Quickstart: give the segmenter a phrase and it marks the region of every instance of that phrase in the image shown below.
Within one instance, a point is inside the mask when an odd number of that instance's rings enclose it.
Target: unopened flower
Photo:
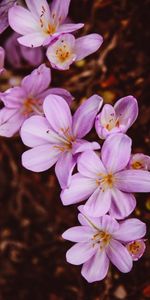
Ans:
[[[146,248],[146,247],[145,243],[143,239],[138,240],[140,239],[136,240],[135,240],[126,244],[126,247],[134,262],[135,261],[136,261],[140,259],[144,252]]]
[[[129,272],[132,268],[133,260],[125,244],[129,242],[132,243],[133,239],[137,240],[141,238],[145,235],[146,231],[146,227],[144,223],[139,220],[135,218],[129,219],[119,223],[114,219],[107,215],[103,216],[99,218],[90,218],[83,214],[79,214],[79,221],[81,226],[72,227],[63,233],[63,238],[76,243],[76,244],[67,251],[66,258],[68,262],[74,265],[79,265],[83,264],[81,272],[82,276],[89,282],[98,281],[104,279],[107,274],[110,262],[116,266],[121,272],[125,273]]]
[[[5,51],[1,46],[0,49],[0,75],[4,70],[4,63],[5,55]]]
[[[0,135],[10,137],[18,131],[23,123],[29,116],[34,115],[43,115],[43,102],[46,96],[50,94],[62,95],[69,103],[72,99],[71,94],[67,91],[63,89],[59,88],[50,88],[49,90],[49,85],[51,81],[51,73],[49,68],[42,64],[29,75],[24,78],[21,83],[21,86],[14,87],[9,89],[3,93],[0,94],[0,97],[4,104],[4,108],[0,109]]]
[[[99,149],[100,147],[98,143],[94,142],[89,142],[83,139],[83,138],[91,129],[94,123],[95,117],[99,110],[102,104],[102,99],[98,95],[94,95],[91,97],[80,106],[72,117],[69,106],[63,98],[58,96],[50,95],[45,99],[43,107],[44,113],[46,117],[34,116],[25,121],[21,130],[21,137],[25,145],[34,148],[25,152],[22,157],[22,162],[23,166],[32,171],[39,172],[47,170],[53,166],[56,163],[55,169],[56,175],[62,188],[68,186],[71,174],[77,160],[77,156],[82,152],[88,149]]]
[[[69,69],[70,65],[75,61],[78,61],[93,53],[98,50],[98,49],[101,45],[103,41],[103,38],[98,34],[91,34],[75,39],[75,37],[71,34],[63,34],[54,42],[48,47],[47,52],[47,56],[53,68],[64,70]]]
[[[102,146],[100,158],[94,151],[87,151],[80,156],[78,160],[78,165],[77,165],[79,173],[73,175],[70,184],[70,186],[61,193],[61,199],[64,205],[68,205],[82,201],[87,200],[84,206],[85,212],[90,216],[99,217],[109,212],[115,219],[122,219],[129,215],[134,210],[136,203],[135,197],[130,193],[137,192],[150,192],[150,172],[143,170],[127,170],[126,167],[129,161],[131,153],[131,140],[127,135],[120,133],[109,136]]]
[[[145,155],[141,153],[137,153],[133,155],[132,155],[128,165],[128,168],[132,169],[141,170],[139,169],[144,170],[150,170],[150,156]]]
[[[41,47],[31,48],[23,46],[18,43],[17,39],[20,35],[14,32],[13,32],[11,36],[7,39],[4,45],[6,52],[6,59],[11,66],[16,69],[23,67],[24,65],[28,63],[31,66],[39,66],[43,61],[43,48]]]
[[[9,23],[13,30],[17,32],[23,36],[18,39],[19,43],[25,46],[30,47],[37,47],[45,44],[49,44],[52,40],[60,35],[60,34],[65,33],[72,32],[81,28],[84,24],[78,23],[80,24],[66,23],[65,21],[67,17],[70,3],[70,0],[53,0],[50,7],[46,0],[39,0],[41,1],[33,0],[25,0],[27,5],[28,9],[18,5],[13,6],[9,11]]]
[[[135,121],[138,115],[138,107],[137,100],[132,96],[127,96],[123,98],[122,98],[116,102],[116,103],[113,108],[113,106],[109,104],[105,104],[100,114],[97,116],[95,124],[97,134],[101,139],[105,139],[110,135],[119,132],[125,133],[131,126]]]
[[[0,34],[9,26],[8,19],[8,10],[13,6],[16,1],[17,0],[1,0],[0,3]]]

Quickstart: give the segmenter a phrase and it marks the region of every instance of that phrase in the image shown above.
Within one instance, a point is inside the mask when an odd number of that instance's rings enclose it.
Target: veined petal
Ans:
[[[31,74],[25,77],[24,78],[22,81],[22,86],[28,94],[29,97],[33,96],[38,98],[38,95],[46,89],[47,89],[51,81],[51,73],[50,68],[46,67],[46,65],[45,64],[41,64],[37,69],[33,70]],[[38,100],[40,100],[39,98]]]
[[[122,98],[118,101],[116,103],[114,107],[115,111],[116,111],[116,115],[118,118],[120,123],[124,133],[125,132],[126,132],[130,126],[134,123],[137,118],[138,114],[138,104],[136,99],[132,96],[127,96],[123,98]]]
[[[115,219],[108,215],[105,215],[99,218],[100,219],[100,223],[99,228],[111,234],[112,234],[118,230],[119,228],[119,224]]]
[[[101,153],[102,161],[106,168],[107,168],[108,172],[112,173],[117,172],[125,168],[129,161],[131,153],[131,144],[132,142],[130,138],[126,135],[121,133],[117,133],[108,137],[105,141],[102,148]]]
[[[109,246],[107,247],[106,252],[110,260],[121,272],[125,273],[129,272],[132,268],[133,263],[132,260],[132,259],[127,249],[121,243],[117,241],[112,239],[110,242]]]
[[[97,251],[93,257],[91,257],[91,259],[84,263],[82,269],[81,273],[84,278],[90,283],[104,279],[107,274],[109,266],[109,260],[107,256],[105,251]]]
[[[21,6],[17,5],[14,5],[13,7],[9,9],[8,15],[9,23],[13,30],[21,34],[21,35],[25,35],[30,34],[39,30],[39,28],[38,24],[30,12],[26,9]]]
[[[24,89],[18,86],[19,87],[14,87],[7,90],[3,93],[1,93],[1,97],[0,97],[4,104],[7,108],[18,109],[22,107],[23,101],[27,96],[27,95]]]
[[[50,95],[46,97],[46,98],[43,106],[45,115],[51,126],[57,133],[66,138],[66,136],[68,136],[72,133],[70,132],[72,125],[72,118],[70,109],[68,105],[65,100],[61,97],[56,95]]]
[[[80,141],[79,139],[77,140],[73,143],[73,147],[72,150],[73,154],[75,154],[90,150],[96,150],[100,149],[100,145],[96,142],[91,142],[81,139]]]
[[[68,14],[70,3],[71,0],[53,0],[51,6],[51,12],[54,22],[54,23],[59,24],[63,23],[63,22],[66,18]]]
[[[71,23],[67,24],[64,24],[60,25],[57,31],[59,33],[70,33],[77,30],[82,28],[84,25],[83,23],[73,24],[75,23]]]
[[[50,144],[46,144],[44,145],[38,146],[23,153],[22,158],[22,165],[27,169],[36,172],[41,172],[47,170],[53,166],[56,162],[57,161],[60,154],[60,151],[56,149],[52,146]]]
[[[20,37],[17,39],[20,44],[25,46],[28,47],[32,47],[30,48],[42,46],[46,38],[42,32],[32,32],[34,33],[27,34],[21,37]]]
[[[111,206],[109,211],[110,215],[116,219],[123,219],[131,214],[133,210],[134,210],[136,205],[136,201],[135,197],[131,194],[130,193],[126,193],[122,192],[117,189],[114,188],[111,190],[112,194],[112,199]]]
[[[93,234],[94,231],[93,231],[91,227],[87,226],[77,226],[73,227],[65,231],[62,235],[63,238],[70,241],[75,242],[84,242],[91,241]]]
[[[80,205],[79,207],[78,205],[78,208],[81,213],[78,214],[78,219],[81,225],[86,226],[90,226],[93,230],[93,227],[95,231],[95,227],[99,229],[101,228],[101,217],[95,218],[90,216],[90,218],[86,213],[84,207],[84,205]]]
[[[71,94],[70,92],[65,89],[61,88],[50,88],[49,90],[49,94],[47,93],[48,94],[44,97],[49,96],[47,95],[52,94],[60,96],[65,100],[66,100],[66,101],[70,106],[71,104],[74,99],[74,98]]]
[[[104,215],[109,211],[111,202],[111,195],[109,190],[108,189],[104,191],[100,190],[99,186],[90,197],[87,201],[84,206],[84,209],[87,214],[87,215],[95,217],[99,217]]]
[[[21,115],[19,111],[15,109],[12,109],[6,108],[5,107],[0,110],[0,136],[9,137],[11,137],[20,130],[20,128],[25,119],[26,118],[22,115]]]
[[[84,36],[80,38],[77,38],[75,44],[75,50],[76,56],[77,54],[76,61],[77,61],[81,60],[87,56],[97,51],[101,45],[103,41],[103,37],[98,34],[90,34],[85,36]]]
[[[90,259],[94,254],[96,250],[94,247],[92,247],[91,243],[87,242],[83,242],[85,243],[78,243],[73,246],[67,251],[66,256],[67,262],[68,262],[74,265],[78,265],[82,264]]]
[[[146,232],[146,227],[145,223],[141,222],[140,220],[135,218],[131,218],[131,219],[126,220],[120,223],[119,229],[113,234],[113,236],[114,238],[123,242],[128,242],[139,239],[145,236]]]
[[[58,179],[60,185],[62,189],[64,189],[68,187],[70,183],[72,173],[74,168],[76,164],[76,161],[75,156],[74,158],[72,154],[73,153],[65,151],[67,152],[62,153],[59,158],[56,164],[55,168],[55,172]]]
[[[64,205],[69,205],[71,204],[80,202],[86,199],[93,193],[97,186],[96,185],[95,180],[90,179],[83,176],[78,173],[74,175],[73,175],[71,180],[70,185],[68,188],[61,192],[61,199]]]
[[[29,147],[34,147],[49,143],[55,145],[62,145],[63,141],[58,135],[58,134],[51,129],[48,122],[45,117],[39,116],[32,116],[25,121],[21,129],[21,136],[23,143]]]
[[[76,111],[73,117],[73,132],[76,137],[81,138],[85,136],[91,130],[95,120],[95,118],[102,105],[103,101],[103,100],[100,96],[96,95],[93,95],[82,104],[79,107]]]
[[[47,0],[39,0],[41,1],[33,0],[26,0],[26,3],[29,9],[37,20],[39,20],[42,14],[45,21],[46,19],[46,22],[50,21],[50,10],[49,6],[47,2]]]
[[[115,175],[115,179],[116,187],[122,191],[131,193],[138,192],[150,192],[150,172],[142,170],[125,170],[120,172]]]
[[[93,151],[89,151],[91,150],[84,152],[78,159],[78,171],[84,176],[95,179],[99,178],[100,175],[98,174],[102,173],[106,174],[106,170],[99,156]]]

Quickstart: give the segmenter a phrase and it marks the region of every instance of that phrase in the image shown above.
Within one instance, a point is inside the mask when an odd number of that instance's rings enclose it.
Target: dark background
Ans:
[[[117,299],[134,300],[142,300],[150,298],[150,281],[149,260],[150,252],[147,240],[147,249],[143,257],[134,266],[130,274],[122,274],[113,266],[105,280],[91,284],[87,284],[80,274],[80,267],[73,266],[66,263],[65,254],[71,244],[60,237],[64,230],[77,224],[77,211],[75,206],[63,207],[59,197],[60,190],[53,169],[40,174],[29,172],[23,168],[20,160],[22,152],[26,149],[18,136],[9,139],[0,137],[0,300],[28,300],[32,299],[41,300],[113,300]],[[69,71],[61,72],[52,70],[53,86],[65,87],[75,96],[76,100],[73,109],[79,105],[80,101],[96,93],[104,97],[105,103],[113,103],[121,97],[131,94],[137,98],[140,109],[139,118],[128,133],[133,139],[133,152],[149,153],[150,139],[149,131],[150,111],[150,86],[149,68],[150,58],[150,33],[149,29],[150,11],[150,0],[139,1],[132,0],[71,0],[70,17],[76,22],[85,22],[85,28],[80,31],[79,35],[96,32],[104,36],[104,43],[100,50],[80,63],[72,65]],[[137,207],[133,215],[147,223],[150,216],[150,197],[146,194],[137,196]],[[8,65],[8,75],[1,79],[0,90],[7,88],[9,76],[15,77],[28,74],[33,69],[12,70]],[[1,44],[10,33],[10,28],[1,37]],[[91,140],[96,138],[95,132],[90,135]]]

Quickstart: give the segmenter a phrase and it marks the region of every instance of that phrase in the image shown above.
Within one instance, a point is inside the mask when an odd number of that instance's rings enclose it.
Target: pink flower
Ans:
[[[88,149],[99,149],[100,147],[98,143],[94,142],[90,143],[82,138],[91,130],[94,123],[95,117],[99,110],[102,104],[102,99],[98,95],[94,95],[91,97],[80,106],[72,117],[69,106],[63,98],[58,96],[50,95],[45,99],[43,107],[46,118],[45,117],[35,116],[25,121],[21,130],[21,137],[25,145],[34,148],[25,152],[22,157],[22,162],[23,166],[30,170],[37,172],[41,172],[49,169],[56,163],[55,169],[56,175],[62,188],[68,186],[72,172],[77,160],[77,156],[82,152]]]
[[[109,104],[105,104],[100,114],[97,116],[95,124],[96,130],[98,135],[101,139],[105,139],[110,135],[119,132],[125,133],[131,126],[135,121],[138,115],[138,107],[137,100],[132,96],[127,96],[123,98],[122,98],[116,102],[116,103],[113,108],[113,106]]]
[[[140,239],[136,240],[135,240],[126,244],[126,247],[134,262],[135,261],[136,261],[140,259],[144,252],[146,248],[146,247],[145,243],[143,239],[138,240]]]
[[[70,0],[53,0],[53,1],[50,7],[46,0],[39,0],[41,1],[33,0],[25,0],[27,5],[28,9],[18,5],[13,6],[9,11],[9,23],[13,30],[24,36],[18,38],[19,43],[25,46],[30,47],[37,47],[45,44],[49,44],[52,40],[60,35],[60,34],[65,33],[72,32],[81,28],[85,24],[69,24],[65,23],[68,13],[70,2]]]
[[[141,153],[137,153],[133,155],[132,155],[128,165],[127,167],[130,169],[144,170],[148,170],[149,172],[150,168],[150,156],[145,155]]]
[[[32,66],[39,66],[43,61],[44,56],[43,53],[43,47],[29,48],[19,44],[17,40],[17,39],[20,35],[14,32],[13,32],[11,36],[7,39],[4,45],[6,52],[6,58],[9,63],[12,67],[16,69],[21,68],[27,63]]]
[[[59,69],[62,70],[67,70],[74,61],[78,61],[93,53],[98,50],[98,49],[101,45],[103,41],[103,38],[98,34],[90,34],[80,38],[75,39],[75,37],[71,34],[62,34],[56,41],[51,44],[50,45],[47,50],[47,56],[53,68]]]
[[[72,99],[70,93],[63,89],[59,88],[48,88],[51,81],[51,73],[49,68],[42,64],[29,75],[24,78],[21,83],[21,86],[11,88],[4,92],[0,94],[0,97],[4,104],[4,108],[0,109],[0,135],[8,137],[12,136],[19,130],[23,123],[29,116],[34,115],[43,115],[43,109],[42,105],[44,100],[47,95],[52,94],[62,95],[69,103]]]
[[[4,65],[5,53],[4,49],[1,47],[0,48],[0,75],[4,70]]]
[[[9,26],[8,19],[8,11],[14,4],[16,0],[1,0],[0,3],[0,34],[3,33],[4,30]]]
[[[130,193],[137,192],[150,192],[150,172],[143,170],[127,170],[126,167],[129,161],[131,153],[131,140],[128,136],[121,133],[117,133],[108,137],[104,143],[101,150],[101,156],[97,155],[94,151],[87,151],[80,156],[78,160],[78,169],[79,173],[73,175],[70,184],[70,186],[61,193],[61,199],[64,205],[68,205],[82,201],[87,200],[84,206],[85,211],[89,216],[98,217],[103,215],[109,212],[115,219],[122,219],[126,217],[134,210],[136,203],[135,197]]]
[[[104,279],[107,274],[109,266],[109,262],[116,266],[121,272],[125,273],[129,272],[132,268],[133,262],[132,258],[130,254],[125,246],[125,244],[134,240],[138,240],[144,236],[146,232],[146,227],[144,223],[139,220],[135,218],[129,219],[119,223],[114,219],[107,215],[103,216],[99,218],[90,218],[83,214],[79,214],[79,221],[81,226],[72,227],[63,233],[63,238],[76,243],[76,244],[67,251],[66,258],[68,262],[74,265],[79,265],[83,264],[81,272],[82,276],[90,283]],[[84,213],[83,209],[80,210]]]

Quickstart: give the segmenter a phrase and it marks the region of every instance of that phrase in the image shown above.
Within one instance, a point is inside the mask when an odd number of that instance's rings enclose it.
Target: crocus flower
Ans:
[[[1,0],[0,3],[0,34],[9,26],[8,19],[8,10],[13,6],[16,1],[17,0]]]
[[[57,88],[48,88],[51,81],[51,72],[49,68],[42,64],[29,75],[24,78],[21,83],[21,86],[11,88],[4,92],[0,94],[0,97],[4,104],[4,108],[0,109],[0,135],[10,137],[16,133],[20,128],[23,123],[29,116],[37,114],[39,115],[43,115],[43,110],[42,105],[44,100],[47,95],[52,94],[62,95],[69,102],[73,99],[69,92],[63,89]]]
[[[146,247],[145,243],[143,239],[138,240],[140,239],[136,240],[135,240],[126,244],[126,247],[134,262],[135,261],[136,261],[140,259],[144,252],[146,248]]]
[[[65,23],[68,13],[70,2],[70,0],[53,0],[51,6],[49,6],[46,0],[39,0],[41,1],[33,0],[25,0],[27,5],[28,9],[22,7],[18,5],[13,6],[9,11],[9,23],[13,30],[17,32],[23,36],[18,39],[19,43],[25,46],[30,47],[37,47],[42,45],[47,44],[52,40],[61,34],[64,33],[72,32],[83,27],[84,24],[69,24]]]
[[[129,219],[119,223],[114,219],[110,216],[106,215],[98,218],[90,218],[83,214],[79,214],[79,221],[81,226],[72,227],[63,233],[63,238],[76,243],[76,244],[67,251],[66,258],[68,262],[74,265],[79,265],[83,264],[81,272],[82,276],[90,283],[96,281],[104,279],[107,274],[109,266],[109,262],[116,266],[121,272],[125,273],[129,272],[132,268],[133,262],[132,258],[125,245],[127,242],[131,242],[135,239],[139,239],[145,235],[146,231],[146,227],[144,223],[139,220],[135,218]]]
[[[39,172],[47,170],[53,166],[56,163],[55,169],[56,175],[62,188],[64,188],[68,185],[72,171],[76,163],[78,154],[88,149],[99,149],[100,147],[98,143],[94,142],[90,143],[82,138],[91,130],[96,116],[102,104],[102,98],[95,94],[82,104],[76,111],[73,117],[71,116],[71,112],[69,107],[62,97],[51,95],[45,99],[43,107],[46,118],[45,117],[35,116],[25,121],[21,130],[21,137],[25,145],[34,148],[25,152],[22,157],[22,162],[23,166],[32,171]]]
[[[5,55],[5,51],[1,46],[0,48],[0,74],[3,72],[4,68],[4,63]]]
[[[37,67],[38,66],[43,62],[44,55],[43,54],[43,48],[41,47],[31,48],[23,46],[18,43],[17,39],[20,35],[14,32],[13,32],[11,36],[7,39],[4,45],[6,52],[6,58],[9,63],[13,68],[17,69],[23,67],[24,65],[28,63],[29,65]]]
[[[135,197],[130,193],[137,192],[150,192],[150,172],[143,170],[126,170],[131,154],[131,140],[127,135],[120,133],[109,136],[102,146],[100,158],[94,151],[87,151],[80,156],[78,160],[78,169],[79,173],[73,175],[70,184],[70,186],[61,193],[61,199],[64,205],[67,205],[75,203],[88,199],[84,206],[86,213],[90,216],[98,217],[108,213],[117,219],[122,219],[129,215],[134,210],[136,203]]]
[[[137,153],[133,155],[132,155],[128,165],[128,168],[133,169],[139,169],[146,170],[150,170],[150,156],[145,155],[141,153]]]
[[[127,96],[123,98],[122,98],[116,102],[116,103],[113,108],[113,106],[109,104],[105,104],[100,114],[97,116],[95,124],[97,134],[101,139],[105,139],[110,135],[119,132],[125,133],[131,126],[135,121],[138,115],[138,107],[137,100],[132,96]]]
[[[78,61],[93,53],[98,50],[98,49],[101,45],[103,41],[103,38],[98,34],[91,34],[75,39],[75,37],[71,34],[62,34],[56,41],[51,44],[50,45],[47,50],[47,58],[48,58],[50,62],[52,67],[57,69],[64,70],[69,69],[70,65],[75,61]]]

